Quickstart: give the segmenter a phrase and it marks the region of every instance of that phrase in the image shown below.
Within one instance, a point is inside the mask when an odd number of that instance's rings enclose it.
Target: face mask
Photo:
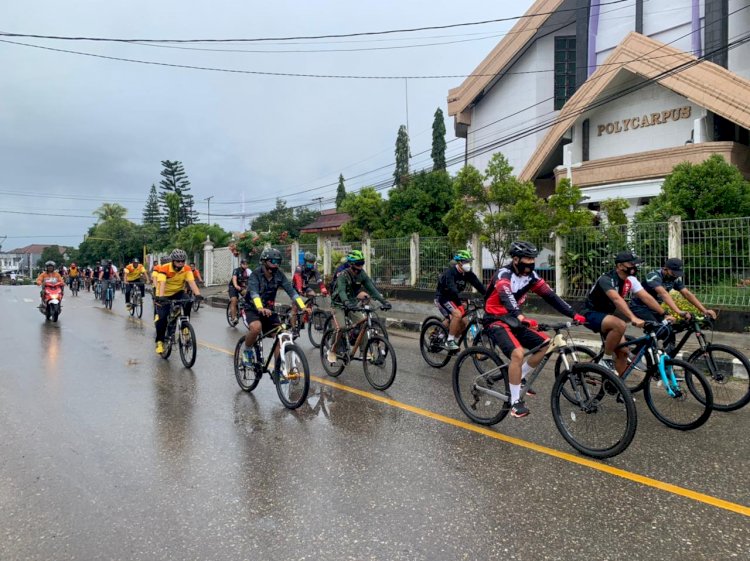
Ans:
[[[460,265],[463,272],[467,273],[471,271],[471,264],[469,263],[463,263]]]
[[[306,263],[305,266],[307,269],[311,269],[313,268],[313,264],[311,263]]]
[[[173,269],[178,272],[181,271],[184,266],[185,265],[175,265],[173,262]]]
[[[638,271],[637,267],[634,266],[627,269],[627,272],[629,276],[634,276],[636,275]]]
[[[531,264],[519,262],[516,266],[517,271],[520,276],[528,276],[534,271],[535,267],[535,263],[529,263]]]

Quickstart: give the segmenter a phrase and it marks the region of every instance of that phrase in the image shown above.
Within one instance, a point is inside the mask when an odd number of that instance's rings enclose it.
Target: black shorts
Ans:
[[[269,332],[282,323],[277,313],[275,312],[270,316],[264,316],[258,313],[256,309],[251,307],[246,309],[245,314],[248,325],[255,321],[260,321],[262,333],[265,334]]]
[[[241,298],[241,296],[239,292],[235,289],[233,285],[230,284],[228,287],[228,291],[230,299],[231,298]]]
[[[489,329],[489,333],[492,340],[509,359],[513,351],[519,348],[531,349],[536,347],[549,339],[549,336],[545,333],[532,330],[524,326],[512,329],[506,324],[502,322],[494,322]]]
[[[652,310],[646,306],[641,306],[635,305],[631,307],[631,312],[639,318],[646,321],[656,322],[660,322],[664,319],[664,315],[657,317],[653,310]]]

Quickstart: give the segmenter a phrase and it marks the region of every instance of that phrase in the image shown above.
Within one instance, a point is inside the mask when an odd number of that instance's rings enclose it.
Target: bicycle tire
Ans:
[[[447,328],[443,325],[442,320],[435,318],[431,318],[424,322],[420,331],[420,351],[425,362],[430,366],[434,368],[442,368],[450,361],[450,355],[443,345],[447,339],[448,333]]]
[[[130,316],[135,316],[136,309],[137,303],[137,297],[134,291],[131,296],[130,307],[129,312]]]
[[[487,426],[495,425],[504,419],[510,409],[510,390],[507,373],[507,367],[494,350],[482,347],[470,347],[458,354],[453,367],[452,378],[452,383],[454,395],[459,406],[463,413],[475,423]],[[505,396],[505,400],[480,390],[489,390]],[[486,414],[479,410],[478,405],[482,405]]]
[[[680,391],[677,397],[671,397],[664,387],[660,374],[653,374],[648,377],[648,382],[644,388],[644,398],[648,407],[657,419],[668,427],[679,430],[693,430],[701,426],[707,421],[711,414],[713,406],[713,395],[710,386],[704,375],[686,361],[668,358],[664,364],[669,367],[681,369],[683,374],[674,373],[680,384]],[[675,411],[679,407],[685,414],[685,418],[679,420],[675,419],[676,415],[670,415],[669,410]],[[685,405],[692,396],[694,405]]]
[[[236,380],[238,384],[243,391],[250,392],[256,388],[261,378],[257,373],[252,365],[246,365],[242,359],[243,354],[245,350],[245,336],[242,336],[238,341],[235,347],[233,358],[233,364]]]
[[[571,446],[584,455],[599,459],[609,458],[618,455],[628,448],[634,437],[637,427],[637,414],[632,395],[618,376],[602,366],[588,363],[576,363],[568,370],[563,370],[553,385],[551,396],[552,415],[558,430],[563,437]],[[570,386],[569,392],[577,396],[574,403],[563,394],[564,386]],[[598,434],[608,432],[612,436],[598,437],[593,436],[595,429]],[[604,392],[599,392],[596,387],[609,389]],[[584,442],[583,437],[589,437],[592,442]]]
[[[279,398],[283,405],[287,408],[293,410],[302,405],[307,399],[310,382],[309,366],[305,355],[301,348],[295,344],[289,344],[284,347],[284,357],[282,371],[282,377],[274,380]]]
[[[164,351],[161,353],[161,357],[166,360],[170,357],[172,351],[173,341],[173,337],[167,336],[165,341],[163,343],[164,347]]]
[[[740,409],[750,402],[750,362],[744,354],[732,347],[720,344],[710,344],[704,349],[698,349],[689,356],[687,361],[702,373],[706,378],[711,386],[713,397],[713,409],[718,411],[727,412]],[[721,354],[729,355],[732,359],[720,358]],[[724,372],[715,370],[724,368]],[[742,374],[744,370],[744,377],[735,374]]]
[[[180,328],[180,332],[177,336],[180,355],[183,365],[187,368],[191,368],[195,363],[197,356],[197,340],[193,326],[187,321],[185,321]],[[187,337],[184,333],[184,329],[188,329]]]
[[[226,317],[228,325],[233,328],[236,327],[239,322],[239,303],[238,306],[238,311],[237,318],[233,319],[232,320],[231,313],[231,302],[228,302],[226,308]]]
[[[196,312],[200,309],[202,301],[201,299],[195,299],[193,302],[192,310]]]
[[[310,341],[314,348],[318,348],[320,347],[325,330],[324,329],[327,317],[326,312],[317,308],[312,311],[312,315],[308,324],[308,336]]]
[[[335,333],[334,329],[328,329],[324,334],[321,341],[320,352],[320,357],[322,365],[327,374],[332,377],[338,377],[343,371],[346,365],[345,362],[337,357],[337,361],[333,363],[328,362],[327,353],[332,344]]]
[[[372,387],[378,390],[383,391],[387,390],[394,382],[397,370],[397,362],[395,350],[388,340],[378,335],[370,338],[366,342],[363,353],[363,367],[366,378]],[[386,368],[390,368],[390,371],[386,373]],[[384,370],[379,370],[382,365]]]
[[[138,318],[142,318],[143,308],[143,297],[139,294],[137,297],[137,302],[138,303],[133,306],[136,310],[135,312]]]

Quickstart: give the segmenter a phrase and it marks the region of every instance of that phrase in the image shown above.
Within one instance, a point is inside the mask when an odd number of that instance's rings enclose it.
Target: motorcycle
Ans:
[[[53,322],[57,322],[61,309],[61,304],[63,293],[63,285],[55,279],[49,279],[44,281],[42,297],[43,303],[39,308],[40,312],[45,315],[46,320],[52,319]]]

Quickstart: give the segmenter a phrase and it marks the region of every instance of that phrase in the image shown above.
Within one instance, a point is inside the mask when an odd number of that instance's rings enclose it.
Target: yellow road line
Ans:
[[[750,517],[750,507],[728,501],[652,478],[611,466],[586,458],[554,449],[500,433],[488,428],[462,421],[397,401],[387,397],[358,389],[315,376],[310,376],[313,381],[422,416],[517,446],[583,466],[618,477],[709,505]],[[199,344],[210,349],[233,356],[233,351],[198,341]]]

